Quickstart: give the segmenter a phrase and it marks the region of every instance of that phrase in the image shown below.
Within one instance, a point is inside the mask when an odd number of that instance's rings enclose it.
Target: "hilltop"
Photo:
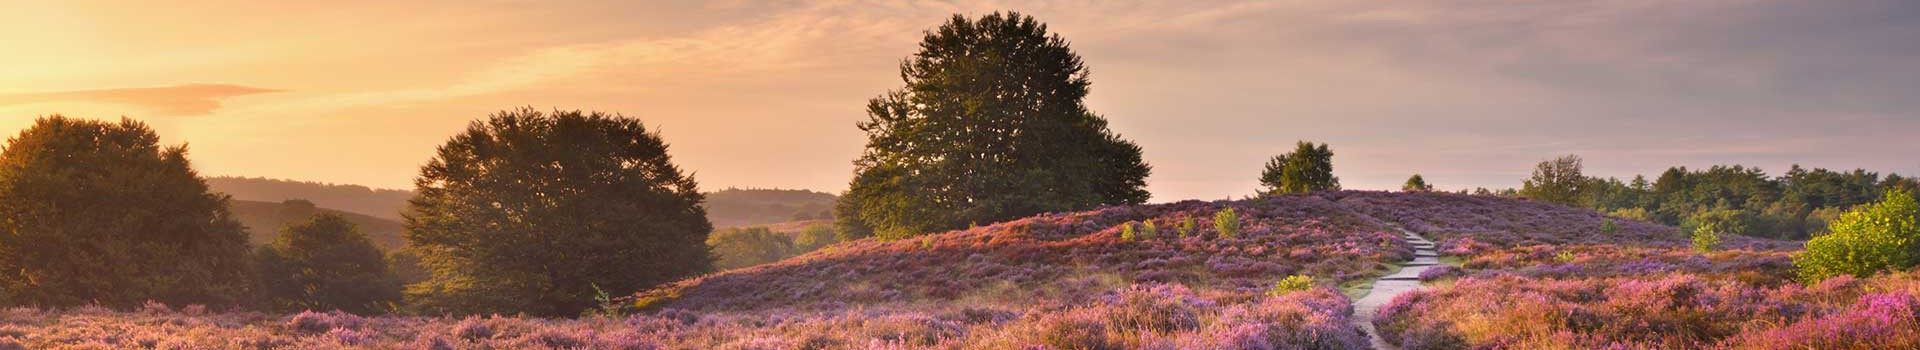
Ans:
[[[209,177],[205,180],[212,191],[226,194],[237,200],[277,203],[288,200],[307,200],[320,207],[349,212],[390,220],[398,220],[407,200],[414,195],[410,190],[376,189],[365,186],[251,177]]]
[[[351,222],[377,246],[388,251],[395,250],[405,245],[402,235],[403,224],[395,220],[316,206],[310,202],[297,201],[273,202],[242,200],[230,200],[229,207],[233,217],[245,227],[249,234],[249,243],[256,245],[266,244],[279,235],[281,229],[287,225],[302,222],[316,214],[324,212],[339,215]]]
[[[807,309],[896,303],[1043,300],[1070,301],[1138,283],[1178,282],[1204,294],[1238,301],[1258,295],[1275,280],[1294,274],[1310,275],[1333,287],[1371,278],[1412,257],[1412,249],[1393,231],[1400,226],[1414,231],[1470,234],[1484,242],[1518,245],[1575,242],[1603,239],[1591,234],[1608,219],[1591,210],[1509,198],[1438,193],[1398,193],[1339,191],[1244,200],[1108,207],[1086,212],[1047,214],[1014,221],[896,241],[864,240],[844,243],[776,263],[718,273],[645,292],[639,297],[657,307],[706,311],[740,311],[785,308]],[[1668,226],[1618,219],[1618,229],[1608,239],[1683,246],[1687,237]],[[1245,231],[1237,238],[1221,238],[1213,228],[1214,213],[1232,207],[1241,214]],[[1128,241],[1121,239],[1122,223],[1156,222],[1158,237]],[[1178,237],[1175,227],[1190,217],[1197,226],[1191,236]]]
[[[413,193],[408,190],[378,189],[365,186],[251,177],[210,177],[205,179],[212,191],[229,194],[235,200],[276,203],[288,200],[307,200],[319,207],[397,222]],[[706,193],[707,199],[703,206],[708,210],[708,218],[716,228],[754,226],[831,219],[831,209],[838,196],[831,194],[806,190],[730,188]]]
[[[830,219],[832,215],[831,211],[837,197],[831,194],[805,190],[730,188],[707,193],[704,205],[708,212],[709,221],[717,228],[752,226],[774,224],[789,222]]]

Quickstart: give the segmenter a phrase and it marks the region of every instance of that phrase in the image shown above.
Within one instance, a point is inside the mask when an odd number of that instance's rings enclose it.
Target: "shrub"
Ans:
[[[1240,233],[1241,228],[1241,224],[1239,216],[1233,208],[1229,207],[1217,212],[1214,217],[1214,225],[1219,237],[1231,239],[1237,238]]]
[[[1867,276],[1877,272],[1893,269],[1906,269],[1915,265],[1914,247],[1920,240],[1920,207],[1911,195],[1902,190],[1889,190],[1880,201],[1852,209],[1831,224],[1831,233],[1818,236],[1807,242],[1804,251],[1794,255],[1793,261],[1802,280],[1809,283],[1840,275]]]
[[[795,254],[795,245],[791,238],[783,234],[773,232],[766,227],[751,227],[749,228],[732,228],[718,231],[708,238],[707,242],[717,259],[715,267],[719,269],[731,269],[762,264],[780,260]]]
[[[1694,250],[1701,253],[1711,252],[1721,243],[1720,233],[1716,225],[1709,224],[1697,227],[1693,232],[1691,236],[1691,243]]]
[[[794,240],[794,248],[799,252],[808,252],[819,249],[825,246],[838,242],[838,235],[831,224],[814,224],[803,228]]]
[[[1187,237],[1193,234],[1196,227],[1196,220],[1191,216],[1185,216],[1176,226],[1176,232],[1178,236],[1182,238]]]
[[[1119,237],[1122,241],[1129,242],[1133,241],[1137,239],[1135,229],[1136,222],[1130,221],[1129,222],[1123,223]]]
[[[1609,218],[1604,218],[1602,224],[1600,228],[1601,233],[1610,235],[1615,233],[1618,231],[1618,227],[1615,223],[1613,219]]]
[[[1152,220],[1143,221],[1139,235],[1141,239],[1153,239],[1157,237],[1158,233],[1158,229]]]
[[[258,249],[257,260],[263,290],[272,307],[284,310],[339,310],[364,314],[383,310],[401,298],[400,279],[393,274],[384,256],[365,235],[361,234],[353,224],[337,214],[321,213],[306,222],[285,227],[275,241]]]
[[[1307,290],[1313,287],[1313,277],[1302,275],[1291,275],[1276,282],[1266,293],[1268,296],[1279,296],[1288,294],[1293,292]]]

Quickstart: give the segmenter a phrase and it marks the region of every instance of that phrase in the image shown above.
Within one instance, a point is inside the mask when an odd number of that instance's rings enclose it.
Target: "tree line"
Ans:
[[[1900,190],[1914,194],[1920,187],[1920,179],[1892,174],[1884,176],[1862,169],[1839,171],[1818,168],[1808,169],[1795,164],[1779,176],[1770,176],[1760,168],[1740,165],[1717,165],[1702,169],[1671,167],[1652,180],[1638,174],[1627,181],[1583,175],[1582,158],[1568,155],[1539,163],[1528,180],[1512,195],[1538,200],[1590,208],[1618,217],[1679,226],[1689,233],[1702,226],[1711,225],[1724,233],[1741,234],[1770,238],[1802,240],[1829,230],[1828,226],[1849,208],[1879,200],[1886,192]]]

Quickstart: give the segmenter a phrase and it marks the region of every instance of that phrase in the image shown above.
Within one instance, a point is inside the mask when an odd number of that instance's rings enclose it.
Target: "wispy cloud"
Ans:
[[[277,92],[281,90],[224,84],[189,84],[163,87],[125,88],[0,94],[0,106],[52,102],[90,102],[124,104],[147,109],[158,115],[205,115],[221,107],[220,100],[230,97],[254,94]]]

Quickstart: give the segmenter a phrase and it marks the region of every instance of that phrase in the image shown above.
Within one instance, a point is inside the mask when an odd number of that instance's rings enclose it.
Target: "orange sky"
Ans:
[[[1775,1],[1523,3],[1445,7],[1426,2],[876,2],[842,1],[770,5],[757,1],[686,2],[376,1],[275,2],[235,1],[125,2],[0,0],[0,132],[12,134],[42,114],[98,118],[132,117],[153,124],[168,143],[186,142],[203,174],[259,176],[404,188],[434,148],[474,118],[517,106],[608,111],[634,116],[662,130],[676,159],[709,189],[740,186],[843,190],[862,141],[856,123],[866,99],[899,86],[896,68],[925,30],[951,14],[1013,9],[1034,15],[1073,42],[1094,72],[1090,107],[1111,119],[1114,130],[1142,144],[1156,172],[1148,181],[1157,201],[1251,194],[1261,161],[1303,139],[1332,142],[1337,172],[1350,188],[1391,188],[1416,171],[1441,188],[1516,186],[1533,162],[1567,152],[1585,155],[1592,173],[1621,176],[1656,172],[1668,165],[1753,164],[1779,173],[1788,163],[1918,173],[1915,142],[1881,142],[1913,135],[1918,84],[1915,7],[1895,1],[1837,8]]]

